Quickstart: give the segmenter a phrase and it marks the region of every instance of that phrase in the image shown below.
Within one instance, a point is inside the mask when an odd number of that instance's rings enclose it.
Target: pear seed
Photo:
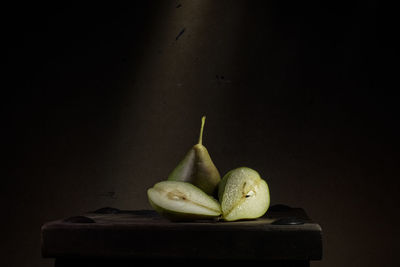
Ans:
[[[186,195],[179,191],[172,191],[167,193],[167,197],[172,200],[186,200]]]
[[[247,198],[255,195],[255,192],[252,190],[248,192],[245,197]]]

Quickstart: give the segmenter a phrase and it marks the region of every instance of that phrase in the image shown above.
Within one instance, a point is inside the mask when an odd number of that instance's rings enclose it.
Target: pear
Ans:
[[[209,195],[216,196],[218,188],[218,185],[221,179],[220,173],[214,164],[205,146],[203,146],[202,141],[203,132],[205,121],[206,116],[203,116],[202,119],[199,139],[197,144],[196,144],[189,150],[185,156],[175,168],[168,176],[167,180],[174,181],[182,181],[191,183],[199,188]]]
[[[222,179],[218,191],[218,195],[222,210],[222,219],[229,221],[233,221],[245,219],[255,219],[264,215],[268,210],[270,202],[270,194],[268,185],[265,180],[261,178],[258,172],[250,168],[245,167],[241,167],[229,171]]]
[[[211,196],[208,195],[197,187],[190,183],[179,181],[162,181],[157,183],[151,188],[148,189],[147,193],[150,204],[159,214],[173,221],[187,221],[216,218],[221,215],[221,208],[219,202]]]

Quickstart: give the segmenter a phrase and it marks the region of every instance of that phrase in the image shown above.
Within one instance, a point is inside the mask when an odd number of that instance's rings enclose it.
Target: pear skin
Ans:
[[[203,146],[202,141],[203,132],[205,121],[205,116],[203,116],[202,121],[199,139],[198,143],[193,146],[187,153],[174,170],[168,176],[167,180],[174,181],[181,181],[190,183],[196,186],[202,190],[207,194],[215,196],[217,193],[218,186],[221,179],[220,173],[213,162],[205,146]]]

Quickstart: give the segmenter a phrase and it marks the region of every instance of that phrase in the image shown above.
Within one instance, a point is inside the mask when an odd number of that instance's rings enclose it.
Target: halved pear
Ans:
[[[221,207],[218,201],[191,183],[179,181],[162,181],[157,183],[147,191],[149,201],[152,207],[161,215],[173,221],[187,221],[203,219],[209,219],[219,217],[221,214]]]
[[[250,168],[244,167],[240,167],[230,171],[223,177],[219,186],[219,190],[218,195],[222,210],[222,218],[227,221],[232,221],[244,219],[255,219],[264,215],[268,210],[270,202],[270,195],[269,188],[265,180],[261,178],[258,172]]]

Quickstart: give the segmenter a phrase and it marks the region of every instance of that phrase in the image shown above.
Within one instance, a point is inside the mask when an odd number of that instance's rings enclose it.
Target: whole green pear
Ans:
[[[214,164],[206,148],[202,143],[202,139],[204,126],[205,122],[205,116],[203,116],[202,119],[200,134],[198,143],[193,146],[187,153],[186,155],[169,175],[167,180],[174,181],[182,181],[190,183],[196,186],[202,190],[206,193],[210,195],[216,195],[217,193],[219,183],[221,179],[220,173]]]

